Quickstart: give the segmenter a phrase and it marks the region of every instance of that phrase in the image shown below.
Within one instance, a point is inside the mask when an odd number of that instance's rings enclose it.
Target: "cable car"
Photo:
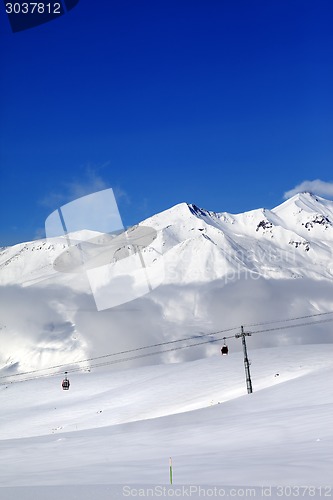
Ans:
[[[226,339],[224,338],[224,344],[221,349],[221,354],[223,355],[227,355],[228,353],[228,346],[226,345],[226,341],[225,341]]]
[[[70,382],[68,378],[67,377],[67,372],[65,372],[65,377],[62,382],[62,386],[63,390],[69,390],[70,386]]]

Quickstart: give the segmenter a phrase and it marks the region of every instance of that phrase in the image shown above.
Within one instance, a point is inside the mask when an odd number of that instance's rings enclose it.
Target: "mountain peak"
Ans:
[[[201,208],[194,204],[187,204],[188,208],[193,215],[201,217],[206,217],[212,214],[211,213],[211,212]]]
[[[307,191],[305,191],[296,194],[278,206],[273,209],[273,212],[278,213],[285,211],[288,207],[292,207],[299,211],[312,212],[319,213],[327,215],[333,215],[333,201],[324,199],[319,196]],[[329,214],[325,213],[329,211]]]
[[[324,199],[309,191],[303,191],[296,194],[291,198],[289,199],[295,200],[308,201],[315,202],[319,202],[323,200],[325,201]]]

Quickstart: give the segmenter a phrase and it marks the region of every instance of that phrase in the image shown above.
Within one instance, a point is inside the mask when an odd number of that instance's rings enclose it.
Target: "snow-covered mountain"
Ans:
[[[1,305],[0,335],[2,346],[6,346],[0,361],[2,366],[26,368],[55,364],[59,361],[72,362],[92,354],[97,355],[109,351],[183,337],[191,333],[220,330],[225,327],[260,321],[328,311],[333,309],[333,202],[308,193],[301,193],[273,209],[259,209],[239,214],[217,213],[202,209],[192,204],[181,203],[140,223],[157,231],[156,239],[142,250],[142,256],[147,267],[154,266],[157,261],[163,263],[163,279],[158,287],[150,293],[131,302],[104,312],[97,312],[87,275],[83,272],[58,272],[55,265],[56,258],[68,251],[67,238],[40,240],[0,249],[0,283]],[[71,244],[87,239],[94,252],[109,249],[95,233],[71,235]],[[279,342],[311,342],[314,331],[303,330],[301,336],[279,337]],[[332,340],[328,332],[320,330],[318,342]],[[175,355],[162,356],[161,361],[178,361]],[[263,341],[267,345],[275,344],[271,337]],[[209,345],[203,354],[209,354]],[[95,281],[99,279],[97,267]],[[110,263],[115,253],[113,248]]]
[[[300,193],[272,210],[259,209],[239,214],[217,213],[202,209],[192,204],[181,203],[142,222],[141,225],[150,226],[157,230],[158,236],[153,246],[165,263],[166,271],[164,283],[184,284],[197,281],[206,282],[240,273],[254,273],[266,278],[289,278],[306,277],[333,280],[333,202],[308,193]],[[67,246],[66,240],[60,241],[50,239],[23,243],[0,250],[0,284],[30,284],[52,277],[69,281],[54,270],[52,264],[54,260]],[[149,264],[150,247],[142,251]]]
[[[174,272],[166,274],[168,282],[187,283],[195,281],[210,281],[214,279],[237,276],[242,273],[253,273],[266,278],[284,278],[309,277],[317,279],[333,280],[333,202],[320,198],[309,193],[303,193],[295,196],[273,210],[259,209],[240,214],[216,213],[201,209],[194,205],[180,204],[167,211],[150,218],[144,223],[160,230],[160,252],[166,255],[168,266]]]

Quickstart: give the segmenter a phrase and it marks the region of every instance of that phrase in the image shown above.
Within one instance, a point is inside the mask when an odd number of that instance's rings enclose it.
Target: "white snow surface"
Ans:
[[[59,377],[1,385],[0,474],[0,498],[22,500],[64,498],[71,500],[125,498],[129,488],[143,492],[145,488],[169,487],[169,456],[173,461],[173,490],[193,486],[191,498],[201,498],[195,487],[241,490],[244,497],[244,488],[255,488],[256,498],[263,498],[262,487],[273,487],[270,498],[290,498],[290,487],[302,488],[303,498],[319,498],[332,495],[333,441],[332,415],[333,411],[333,345],[311,345],[258,349],[252,349],[250,338],[248,343],[254,392],[247,395],[241,352],[233,352],[228,356],[218,356],[185,363],[143,367],[115,372],[93,372],[71,376],[70,391],[62,391]],[[159,498],[158,491],[151,498]]]
[[[333,411],[333,339],[331,323],[317,322],[332,319],[330,315],[297,320],[304,325],[294,329],[295,322],[276,321],[333,311],[333,202],[302,192],[272,210],[260,209],[242,214],[216,213],[183,203],[143,221],[140,225],[153,227],[157,232],[157,239],[141,252],[148,267],[157,257],[164,265],[163,283],[150,293],[121,306],[98,312],[85,272],[61,273],[54,266],[55,258],[67,251],[67,239],[41,240],[0,249],[0,487],[0,500],[107,499],[131,497],[163,498],[181,496],[186,498],[255,496],[242,490],[233,495],[230,488],[255,488],[256,498],[320,498],[333,496]],[[220,341],[171,352],[164,352],[97,369],[87,359],[137,348],[233,328],[242,325],[254,333],[248,340],[254,394],[246,394],[241,340],[229,339],[230,356],[219,356]],[[57,367],[52,370],[53,376],[14,383],[18,372]],[[103,246],[104,236],[84,231],[71,236],[72,242],[91,237],[90,252]],[[178,489],[177,486],[225,487],[225,495],[212,494]],[[147,492],[146,486],[169,485],[169,456],[173,459],[174,483],[171,490]],[[82,371],[70,374],[70,391],[61,391],[61,380],[64,366]],[[291,328],[254,334],[267,326],[287,326]],[[133,485],[131,496],[123,487]],[[223,333],[205,339],[222,339]],[[50,372],[32,372],[31,377]]]
[[[263,277],[282,278],[305,277],[333,280],[332,248],[333,240],[333,202],[308,193],[300,193],[272,210],[259,209],[239,214],[217,213],[199,208],[195,205],[182,203],[145,220],[140,224],[152,227],[159,232],[154,247],[164,261],[167,273],[164,282],[182,284],[196,281],[207,282],[227,276],[236,272],[254,272]],[[88,239],[89,234],[96,239],[97,232],[81,231],[67,237],[35,241],[1,249],[0,254],[0,284],[16,284],[29,285],[51,279],[56,283],[66,283],[79,288],[85,285],[76,279],[55,271],[52,264],[55,258],[66,249],[68,238],[73,243],[81,238]],[[143,253],[147,263],[157,257],[149,245]]]

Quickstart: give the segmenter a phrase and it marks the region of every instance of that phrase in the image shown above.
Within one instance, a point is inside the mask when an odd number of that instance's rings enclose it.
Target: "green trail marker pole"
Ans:
[[[173,482],[173,478],[172,463],[172,459],[170,456],[169,460],[169,464],[170,478],[170,483],[172,486]]]

